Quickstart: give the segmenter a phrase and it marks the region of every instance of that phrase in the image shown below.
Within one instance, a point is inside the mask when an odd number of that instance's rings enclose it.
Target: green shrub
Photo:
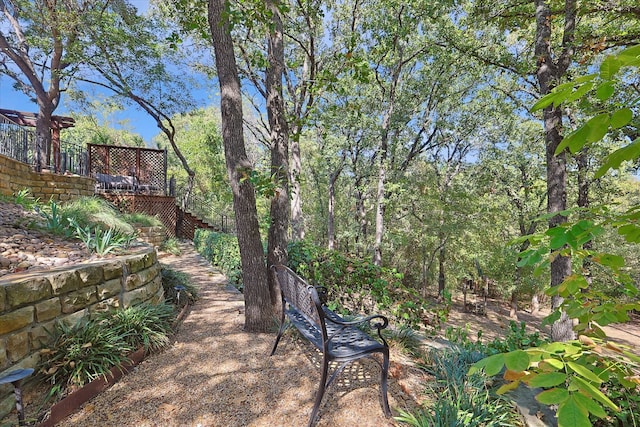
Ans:
[[[394,322],[414,327],[420,324],[425,316],[433,310],[416,290],[405,286],[402,282],[402,275],[395,270],[379,267],[368,261],[350,257],[338,252],[318,247],[306,241],[299,241],[290,243],[288,248],[289,258],[289,266],[312,284],[324,286],[328,289],[329,297],[328,308],[344,312],[367,314],[375,312],[382,312],[391,316]]]
[[[38,371],[52,387],[48,396],[60,395],[68,387],[74,388],[82,386],[99,377],[107,377],[111,368],[120,366],[126,359],[126,355],[134,348],[128,344],[123,334],[118,331],[105,328],[99,322],[83,320],[71,326],[61,322],[56,322],[53,331],[48,331],[51,336],[52,341],[49,347],[41,350],[41,360]]]
[[[240,290],[243,288],[242,281],[242,274],[240,252],[236,236],[202,229],[197,229],[194,238],[194,245],[197,251],[206,259],[216,266],[220,268],[233,286]]]
[[[101,315],[98,320],[106,329],[114,331],[115,334],[123,337],[129,347],[135,349],[143,346],[145,351],[161,349],[170,343],[169,337],[172,331],[172,323],[175,317],[173,307],[167,304],[160,304],[156,305],[148,304],[141,304],[122,310],[114,310]]]
[[[425,368],[435,379],[435,383],[431,388],[432,395],[438,397],[432,404],[412,414],[402,411],[396,419],[416,427],[448,427],[452,426],[491,427],[517,425],[518,416],[515,409],[509,401],[495,394],[485,376],[479,373],[472,375],[467,375],[470,365],[483,358],[482,353],[461,348],[453,348],[444,350],[432,350],[429,354],[429,362]]]
[[[539,332],[526,333],[526,325],[523,321],[518,324],[512,320],[509,323],[509,329],[506,336],[497,338],[487,343],[483,343],[481,339],[482,335],[482,331],[478,331],[478,339],[474,342],[469,339],[467,329],[448,327],[445,332],[445,336],[448,340],[457,345],[470,351],[477,351],[482,353],[486,356],[534,347],[538,347],[549,340],[541,338]]]
[[[163,226],[162,221],[155,216],[151,216],[143,213],[136,212],[134,213],[128,213],[122,214],[122,219],[128,223],[134,226],[151,227],[156,227]]]
[[[167,267],[163,266],[161,270],[162,282],[164,292],[165,300],[172,304],[177,305],[177,292],[176,287],[180,286],[184,287],[184,291],[181,292],[180,298],[188,298],[185,300],[181,301],[180,305],[187,301],[192,304],[199,298],[198,289],[191,283],[188,275],[182,272],[177,271]]]
[[[161,251],[170,253],[177,256],[182,254],[180,253],[182,253],[179,243],[179,239],[175,238],[172,237],[163,241],[159,248]]]
[[[73,218],[68,218],[69,225],[73,230],[73,235],[84,243],[89,252],[94,252],[100,256],[104,256],[120,249],[127,248],[135,239],[135,235],[130,235],[119,232],[111,227],[106,231],[98,226],[93,227],[93,231],[89,225],[84,227],[80,226]]]

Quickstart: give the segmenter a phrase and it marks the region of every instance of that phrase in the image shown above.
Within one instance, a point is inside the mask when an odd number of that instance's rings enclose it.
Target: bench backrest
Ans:
[[[314,288],[307,283],[307,282],[286,266],[280,265],[270,267],[271,268],[280,287],[283,299],[283,304],[288,303],[293,306],[306,317],[311,322],[315,323],[320,329],[324,329],[323,321],[320,319],[319,310],[321,310],[318,296]]]

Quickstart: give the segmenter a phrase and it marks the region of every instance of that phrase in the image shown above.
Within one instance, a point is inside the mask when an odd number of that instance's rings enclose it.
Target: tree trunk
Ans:
[[[272,325],[273,313],[271,307],[267,275],[259,229],[254,190],[249,180],[240,181],[241,172],[252,168],[244,146],[242,107],[240,84],[229,26],[225,13],[225,0],[210,0],[208,4],[208,17],[215,55],[216,66],[221,92],[222,133],[228,174],[233,195],[238,242],[240,251],[245,302],[245,330],[252,332],[268,332]]]
[[[446,274],[445,270],[446,260],[446,243],[444,240],[444,235],[440,234],[439,236],[439,240],[441,243],[439,250],[438,257],[438,297],[443,299],[446,283]]]
[[[267,5],[272,13],[272,23],[268,43],[268,65],[266,73],[267,107],[267,113],[270,129],[271,151],[271,172],[276,182],[276,189],[271,201],[270,216],[271,221],[268,235],[267,266],[282,264],[286,266],[288,257],[287,252],[289,219],[290,211],[288,175],[289,171],[288,160],[288,126],[286,121],[282,91],[282,82],[284,67],[284,51],[282,23],[279,10],[270,0]],[[275,315],[281,312],[282,305],[280,289],[273,276],[269,274],[269,288],[272,306]]]
[[[332,250],[335,249],[335,184],[342,170],[342,166],[330,174],[329,179],[329,189],[328,212],[327,225],[328,245],[328,249]]]
[[[510,311],[509,316],[511,319],[518,320],[518,313],[517,315],[518,309],[518,301],[517,292],[514,290],[511,295],[510,304]]]
[[[539,312],[540,307],[538,295],[534,293],[533,297],[532,295],[531,306],[531,314],[535,315],[536,314]]]
[[[304,222],[302,210],[301,190],[300,181],[300,175],[302,170],[301,163],[301,154],[299,140],[296,138],[292,138],[290,146],[290,153],[291,157],[290,168],[291,196],[291,215],[292,237],[293,240],[303,240],[305,236]]]
[[[535,0],[536,12],[536,33],[535,52],[537,59],[537,78],[542,96],[550,93],[552,86],[557,83],[567,70],[573,55],[572,43],[575,26],[575,0],[565,0],[565,22],[564,35],[562,41],[564,49],[556,63],[552,54],[551,42],[552,38],[551,29],[552,16],[548,1],[542,0]],[[562,139],[561,133],[562,123],[562,108],[551,105],[544,109],[543,118],[546,148],[548,208],[548,212],[552,214],[557,213],[566,209],[566,151],[555,156],[555,152]],[[565,278],[571,274],[571,259],[566,256],[557,256],[551,263],[551,286],[557,286],[563,282]],[[573,328],[571,319],[563,312],[561,318],[551,326],[551,337],[553,341],[566,341],[574,338]],[[561,215],[555,215],[549,219],[549,228],[555,227],[565,220]],[[552,310],[560,307],[563,301],[563,297],[556,296],[552,297]]]
[[[51,133],[51,117],[54,109],[50,106],[46,106],[39,102],[39,112],[36,119],[36,142],[35,163],[36,171],[40,172],[44,168],[46,168],[49,163],[48,155],[48,149],[51,145],[52,138]]]
[[[578,196],[577,203],[580,208],[588,208],[590,205],[589,195],[590,189],[590,181],[587,175],[589,167],[589,151],[588,147],[584,147],[576,156],[576,159],[578,167]],[[585,257],[583,260],[583,266],[584,275],[590,286],[592,283],[592,279],[591,272],[592,264],[589,257]],[[583,249],[590,251],[593,247],[593,241],[591,240],[583,244]]]

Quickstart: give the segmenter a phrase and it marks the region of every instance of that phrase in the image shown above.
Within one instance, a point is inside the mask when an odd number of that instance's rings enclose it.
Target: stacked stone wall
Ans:
[[[35,368],[39,361],[40,350],[51,342],[47,331],[52,331],[56,321],[72,324],[84,318],[89,318],[94,314],[118,308],[126,308],[144,303],[160,304],[164,301],[160,264],[154,249],[147,248],[135,254],[92,263],[81,264],[71,268],[21,273],[5,276],[0,281],[0,377],[15,369]],[[1,385],[0,390],[0,419],[10,412],[15,405],[12,385]]]
[[[88,177],[73,175],[64,175],[47,172],[37,173],[28,165],[5,156],[0,155],[0,194],[10,196],[26,188],[30,189],[32,196],[46,202],[52,198],[59,201],[64,201],[84,196],[92,196],[94,193],[95,183],[95,179]]]

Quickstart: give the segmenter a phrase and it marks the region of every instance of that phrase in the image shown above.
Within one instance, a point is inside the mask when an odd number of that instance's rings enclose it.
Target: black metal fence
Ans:
[[[29,128],[17,125],[0,114],[0,154],[21,162],[34,166],[38,165],[37,156],[35,131]],[[88,155],[86,150],[83,145],[73,143],[62,140],[60,144],[60,150],[58,159],[53,158],[55,154],[51,151],[51,147],[48,147],[45,155],[47,168],[57,173],[70,173],[84,176],[88,175]]]

